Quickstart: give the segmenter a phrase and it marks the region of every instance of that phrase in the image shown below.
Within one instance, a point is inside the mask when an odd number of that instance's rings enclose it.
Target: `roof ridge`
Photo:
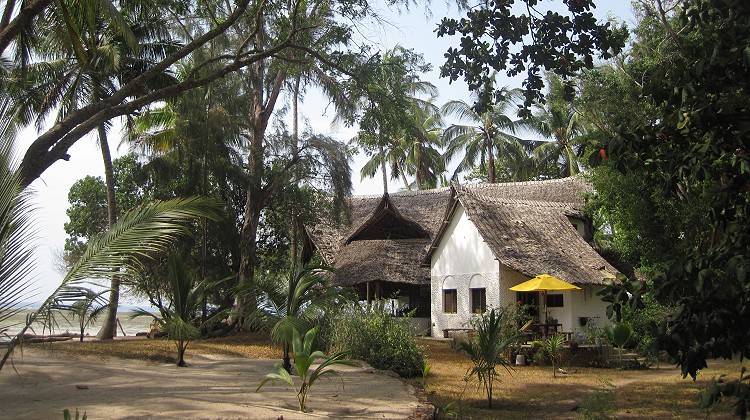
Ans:
[[[490,188],[494,187],[517,186],[522,186],[544,184],[550,184],[574,181],[577,180],[582,180],[582,176],[580,175],[567,176],[569,177],[540,180],[518,181],[507,182],[491,183],[486,182],[478,183],[458,184],[462,187],[465,187],[470,189],[477,188]]]
[[[388,195],[392,197],[394,196],[399,197],[403,197],[423,195],[439,194],[450,190],[450,186],[446,187],[442,187],[430,189],[422,190],[403,190],[395,192],[389,192]],[[352,195],[351,198],[358,198],[367,199],[378,198],[382,198],[384,194],[369,194],[365,195]]]
[[[499,204],[525,205],[533,207],[564,208],[569,208],[573,207],[578,203],[548,201],[540,200],[521,199],[501,197],[492,196],[473,191],[463,191],[460,195],[465,195],[480,201]]]

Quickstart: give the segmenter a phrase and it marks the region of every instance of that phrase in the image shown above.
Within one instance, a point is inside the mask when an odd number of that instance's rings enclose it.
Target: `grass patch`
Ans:
[[[531,366],[517,367],[510,373],[502,370],[500,380],[496,385],[495,409],[486,409],[486,398],[475,382],[467,383],[464,378],[472,363],[467,356],[451,349],[449,343],[431,340],[420,340],[432,367],[427,383],[426,393],[431,403],[437,407],[449,407],[448,412],[459,418],[483,419],[498,418],[508,419],[549,418],[583,418],[583,407],[592,405],[587,397],[608,394],[597,402],[603,414],[608,413],[614,418],[636,418],[647,419],[680,418],[689,419],[705,417],[705,413],[698,408],[697,394],[708,385],[712,377],[725,373],[731,378],[736,376],[741,366],[738,362],[709,362],[710,369],[706,369],[697,382],[681,378],[678,370],[669,365],[647,371],[622,371],[614,369],[586,368],[564,368],[569,374],[554,378],[549,366]],[[711,418],[731,418],[731,401],[724,401],[712,414]]]

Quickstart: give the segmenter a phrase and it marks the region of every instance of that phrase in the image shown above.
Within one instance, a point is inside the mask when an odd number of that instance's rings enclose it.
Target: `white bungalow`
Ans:
[[[431,277],[431,330],[433,336],[442,336],[446,330],[466,328],[472,314],[493,307],[501,307],[521,303],[533,305],[537,310],[533,315],[543,320],[545,316],[538,311],[546,303],[549,316],[558,320],[562,331],[570,331],[593,318],[601,324],[606,322],[606,305],[596,294],[604,278],[613,277],[617,271],[590,246],[591,226],[579,213],[583,203],[582,195],[591,189],[580,177],[546,181],[466,186],[455,186],[440,230],[434,238],[423,265],[429,265]],[[546,302],[541,302],[543,294],[538,292],[513,292],[508,289],[544,272],[583,288],[578,291],[547,292]]]

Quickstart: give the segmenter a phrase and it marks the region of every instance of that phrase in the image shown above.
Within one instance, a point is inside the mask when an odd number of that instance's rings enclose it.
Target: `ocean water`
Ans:
[[[141,316],[134,318],[131,316],[136,313],[131,310],[120,310],[118,313],[118,318],[126,336],[133,336],[139,332],[149,332],[153,317]],[[79,334],[80,330],[77,318],[71,320],[59,315],[55,316],[55,325],[52,331],[39,323],[33,324],[27,333],[42,335],[56,334],[67,332]],[[34,310],[25,310],[15,315],[4,325],[0,327],[9,326],[8,336],[12,336],[20,332],[26,321],[26,317]],[[84,335],[95,336],[99,330],[104,316],[100,315],[95,322],[88,325],[85,329]],[[118,337],[124,335],[119,326],[117,332]]]

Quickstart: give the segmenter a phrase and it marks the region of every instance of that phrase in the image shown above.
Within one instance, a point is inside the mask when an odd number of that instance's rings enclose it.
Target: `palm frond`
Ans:
[[[115,275],[132,275],[142,269],[141,259],[152,259],[154,254],[165,251],[178,237],[188,234],[187,224],[202,217],[214,220],[218,218],[221,206],[219,202],[213,199],[193,197],[151,202],[127,213],[106,233],[89,244],[85,253],[71,269],[54,292],[48,297],[37,311],[31,315],[26,326],[10,343],[0,364],[0,370],[30,324],[45,313],[49,313],[49,309],[59,296],[68,292],[92,278],[108,278]]]
[[[34,262],[33,253],[35,245],[34,240],[36,232],[31,219],[33,209],[30,199],[30,194],[23,189],[13,161],[13,141],[0,144],[0,335],[16,325],[9,325],[9,320],[24,308],[23,302],[31,296],[31,287],[33,266]]]

